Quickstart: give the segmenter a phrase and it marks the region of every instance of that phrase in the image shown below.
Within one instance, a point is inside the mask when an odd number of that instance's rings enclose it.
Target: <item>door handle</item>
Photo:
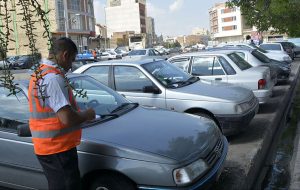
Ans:
[[[223,79],[221,78],[215,78],[215,80],[221,81]]]

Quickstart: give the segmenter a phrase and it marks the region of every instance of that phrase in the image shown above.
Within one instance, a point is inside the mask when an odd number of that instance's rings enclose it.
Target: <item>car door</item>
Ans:
[[[14,95],[6,96],[10,93],[8,89],[0,87],[0,116],[1,120],[0,125],[0,150],[1,154],[0,159],[0,186],[5,186],[9,184],[15,185],[15,187],[18,186],[18,188],[25,189],[25,187],[29,187],[39,189],[47,189],[47,182],[40,165],[34,153],[33,146],[32,142],[30,137],[19,137],[17,134],[17,126],[20,124],[26,123],[29,117],[29,113],[28,102],[26,95],[21,91],[15,97]]]
[[[138,68],[134,66],[124,66],[118,65],[113,67],[114,78],[115,90],[123,95],[132,102],[136,102],[142,105],[146,105],[146,106],[166,108],[165,91],[164,89],[160,88],[156,85]]]
[[[195,56],[192,61],[190,72],[193,76],[197,76],[203,79],[216,80],[214,81],[228,82],[228,79],[226,74],[222,66],[218,60],[217,57],[213,56]]]

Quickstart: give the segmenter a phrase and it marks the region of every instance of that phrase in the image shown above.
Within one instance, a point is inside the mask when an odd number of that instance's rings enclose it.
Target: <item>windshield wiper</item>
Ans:
[[[185,81],[175,81],[168,84],[169,87],[171,87],[175,88],[177,86],[172,86],[178,84],[177,88],[178,86],[179,88],[179,84],[180,86],[187,85],[191,84],[199,80],[199,78],[194,76],[193,76],[191,77]]]
[[[124,103],[122,104],[110,112],[113,113],[119,111],[123,109],[129,105],[134,105],[134,107],[138,106],[138,103]]]
[[[100,120],[101,119],[108,117],[112,117],[116,118],[120,116],[117,114],[101,114],[100,116]]]

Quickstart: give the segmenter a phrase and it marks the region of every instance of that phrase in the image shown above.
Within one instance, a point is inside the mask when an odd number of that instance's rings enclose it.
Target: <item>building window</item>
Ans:
[[[69,9],[73,10],[80,11],[80,0],[69,0]]]
[[[232,8],[229,8],[221,9],[221,14],[229,13],[234,12],[236,12],[236,7]]]
[[[92,21],[94,21],[90,16],[89,21],[89,30],[92,31],[93,31],[94,22]]]
[[[222,22],[229,22],[236,21],[236,16],[232,16],[234,17],[230,17],[222,18]]]
[[[230,26],[226,26],[222,27],[222,31],[228,31],[233,30],[237,30],[237,25],[234,25]]]
[[[59,30],[65,30],[65,24],[64,11],[64,7],[63,0],[59,0],[57,1],[58,15],[58,26]]]
[[[82,17],[80,16],[75,15],[77,14],[70,14],[70,29],[77,30],[81,30],[82,28]]]

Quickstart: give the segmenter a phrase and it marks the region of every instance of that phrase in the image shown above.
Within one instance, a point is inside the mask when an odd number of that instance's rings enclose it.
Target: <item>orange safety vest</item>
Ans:
[[[41,98],[38,97],[38,89],[36,86],[36,80],[38,80],[34,74],[30,80],[28,93],[30,114],[29,124],[32,136],[32,140],[34,145],[34,150],[37,155],[48,155],[57,153],[69,150],[80,144],[81,134],[81,130],[79,126],[67,126],[63,124],[59,119],[55,112],[49,107],[41,104]],[[41,70],[43,76],[49,73],[53,73],[58,74],[64,76],[59,69],[49,66],[45,64],[42,64],[39,69]],[[78,110],[73,95],[71,88],[69,86],[69,100],[73,108]]]

